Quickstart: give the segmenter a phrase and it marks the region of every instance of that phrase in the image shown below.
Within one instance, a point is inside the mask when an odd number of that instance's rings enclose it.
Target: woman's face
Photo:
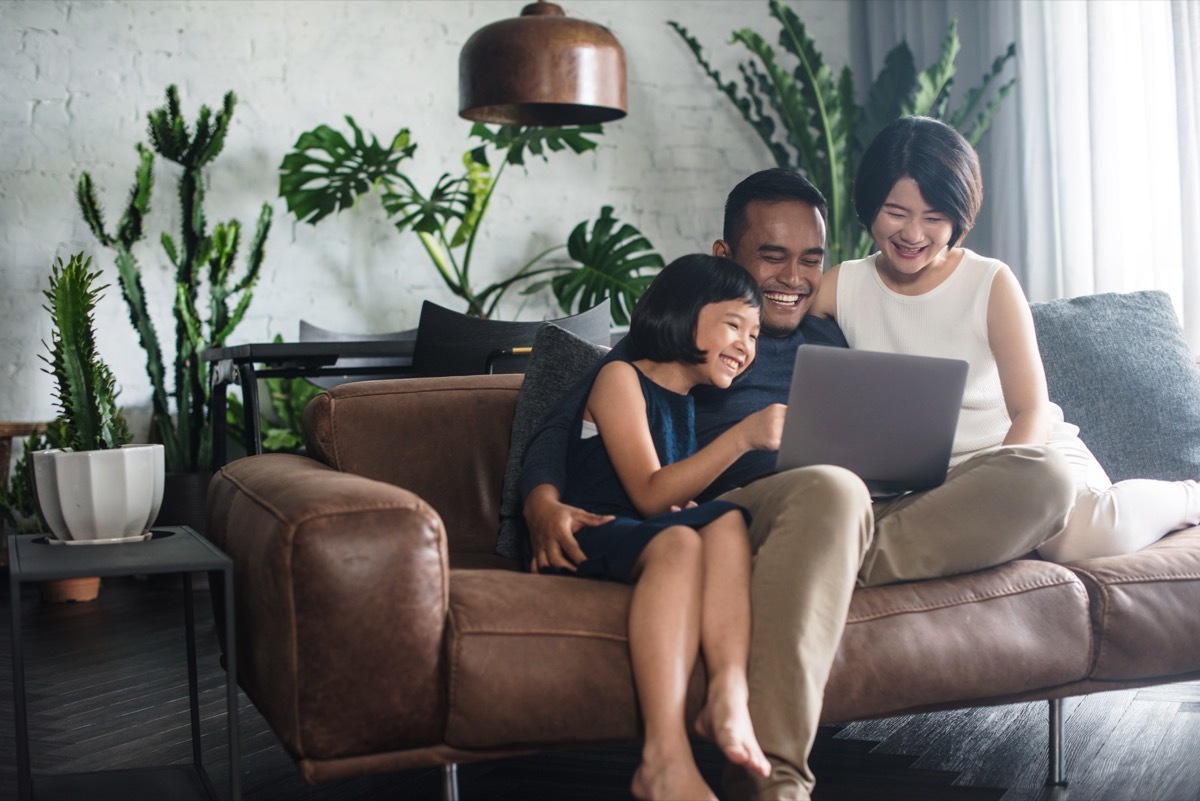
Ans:
[[[727,388],[736,376],[744,372],[755,357],[760,325],[760,310],[741,299],[712,303],[701,308],[696,325],[696,346],[707,353],[704,364],[695,365],[698,371],[697,383]]]
[[[923,197],[916,181],[909,177],[903,177],[895,183],[876,216],[869,232],[880,252],[881,266],[902,275],[915,275],[931,265],[939,265],[947,256],[955,225],[947,215],[931,208]]]

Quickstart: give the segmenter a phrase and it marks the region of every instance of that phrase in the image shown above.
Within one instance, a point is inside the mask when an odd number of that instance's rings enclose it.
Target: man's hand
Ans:
[[[542,484],[534,488],[526,498],[523,511],[530,535],[532,555],[531,571],[537,573],[542,567],[555,567],[574,571],[577,565],[587,559],[573,535],[582,528],[601,525],[612,520],[613,515],[597,515],[561,502],[558,491],[552,484]]]

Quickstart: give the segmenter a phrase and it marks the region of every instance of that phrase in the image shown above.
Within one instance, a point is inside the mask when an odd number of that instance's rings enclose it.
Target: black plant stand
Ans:
[[[23,800],[56,798],[183,799],[216,799],[216,793],[202,763],[192,574],[198,572],[223,575],[223,581],[213,583],[223,587],[228,738],[230,771],[230,799],[240,800],[237,686],[232,561],[223,553],[188,527],[154,529],[151,539],[134,543],[70,546],[48,542],[45,535],[10,536],[8,546],[11,597],[12,646],[19,799]],[[22,646],[21,591],[22,583],[83,576],[110,576],[180,574],[183,578],[193,763],[73,774],[31,774]]]

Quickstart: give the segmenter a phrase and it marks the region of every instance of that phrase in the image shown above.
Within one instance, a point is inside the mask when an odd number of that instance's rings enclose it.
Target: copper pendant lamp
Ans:
[[[520,17],[494,22],[475,32],[464,45],[459,58],[459,115],[469,120],[510,125],[542,125],[551,126],[600,123],[619,119],[627,114],[626,73],[624,51],[610,30],[600,25],[566,17],[561,7],[550,2],[535,2],[525,6]]]

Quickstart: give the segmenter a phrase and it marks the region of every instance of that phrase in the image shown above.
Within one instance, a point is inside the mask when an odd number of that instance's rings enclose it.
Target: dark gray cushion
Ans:
[[[1122,294],[1110,293],[1031,304],[1051,399],[1062,407],[1066,420],[1079,426],[1082,438],[1115,482],[1133,477],[1175,480],[1200,478],[1200,372],[1190,352],[1168,295],[1160,290]]]
[[[547,323],[538,330],[525,372],[525,377],[517,400],[511,433],[511,441],[503,483],[500,526],[496,554],[523,562],[526,558],[524,522],[521,513],[519,482],[523,455],[528,439],[542,418],[572,386],[576,383],[610,350],[571,333],[553,324]]]

